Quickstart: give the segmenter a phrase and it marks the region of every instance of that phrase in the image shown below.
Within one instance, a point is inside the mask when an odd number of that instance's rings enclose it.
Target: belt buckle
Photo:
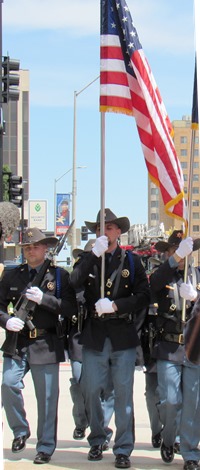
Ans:
[[[178,337],[178,343],[180,344],[184,344],[184,339],[183,334],[179,334]]]
[[[176,309],[176,305],[175,304],[171,304],[170,309],[169,307],[170,312],[174,312]]]
[[[29,338],[33,339],[37,337],[37,330],[35,327],[34,329],[29,331]]]

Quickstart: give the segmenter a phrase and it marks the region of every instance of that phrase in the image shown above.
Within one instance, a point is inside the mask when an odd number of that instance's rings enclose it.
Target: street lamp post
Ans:
[[[78,167],[76,165],[76,100],[79,95],[89,87],[96,81],[98,80],[100,76],[98,76],[78,92],[74,90],[74,110],[73,131],[73,163],[72,184],[72,220],[75,220],[74,224],[72,228],[72,240],[71,253],[76,247],[76,205],[77,187],[76,174],[76,170]]]
[[[54,233],[56,236],[56,186],[57,182],[61,179],[67,174],[73,170],[73,168],[70,168],[70,169],[60,176],[59,178],[55,179],[54,180]],[[78,166],[77,169],[82,169],[86,168],[86,166]],[[72,198],[72,204],[73,202],[73,196]],[[72,219],[73,221],[73,216]]]

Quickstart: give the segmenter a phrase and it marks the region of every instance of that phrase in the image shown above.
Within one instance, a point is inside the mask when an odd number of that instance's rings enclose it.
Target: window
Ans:
[[[193,164],[193,168],[199,168],[199,162],[194,162]]]
[[[151,220],[159,220],[159,215],[156,213],[152,213],[151,216]]]
[[[151,188],[151,195],[157,195],[158,193],[158,188]]]
[[[198,144],[199,142],[199,137],[197,137],[199,136],[195,137],[195,143]]]
[[[193,181],[199,181],[199,175],[198,174],[194,174],[193,177]]]
[[[181,136],[180,139],[180,143],[185,144],[187,143],[187,136]]]
[[[199,206],[199,202],[200,202],[199,200],[192,200],[192,206],[197,206],[195,207]]]
[[[199,232],[199,225],[193,225],[193,232]]]
[[[153,208],[157,207],[155,208],[158,208],[158,201],[151,201],[151,207]]]
[[[199,219],[199,212],[193,212],[192,215],[193,219]]]
[[[198,156],[199,154],[199,149],[194,149],[194,156]]]
[[[188,179],[188,175],[187,174],[183,174],[184,181],[187,181]]]
[[[181,165],[182,169],[187,169],[187,162],[181,162]]]
[[[187,149],[181,149],[180,154],[182,157],[187,156]]]
[[[199,188],[197,187],[193,187],[192,189],[192,193],[195,194],[199,194]]]

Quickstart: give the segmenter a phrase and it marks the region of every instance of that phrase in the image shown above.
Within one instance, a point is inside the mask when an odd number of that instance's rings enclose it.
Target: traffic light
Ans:
[[[7,103],[11,100],[14,101],[18,101],[19,99],[19,88],[18,90],[19,82],[19,74],[13,73],[9,73],[15,71],[13,72],[19,71],[20,65],[20,61],[15,59],[10,59],[10,57],[8,56],[4,56],[2,62],[2,67],[3,71],[2,76],[2,83],[3,87],[2,92],[2,99],[3,103]]]
[[[71,258],[69,257],[66,258],[67,263],[68,267],[71,263]]]
[[[9,201],[16,205],[17,207],[21,207],[22,205],[23,192],[23,188],[18,186],[22,184],[22,180],[23,180],[21,176],[18,176],[10,174],[9,179]]]
[[[81,229],[81,240],[83,241],[87,241],[88,239],[88,228],[86,226],[82,226]]]

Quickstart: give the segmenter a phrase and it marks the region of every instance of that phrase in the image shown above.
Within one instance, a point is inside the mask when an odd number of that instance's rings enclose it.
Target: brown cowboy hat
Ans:
[[[117,217],[109,208],[105,208],[105,223],[113,223],[117,225],[121,230],[121,232],[122,234],[127,232],[128,231],[130,227],[130,223],[128,218],[127,217],[123,217],[117,218]],[[97,215],[97,217],[96,222],[93,222],[85,221],[85,224],[89,230],[93,233],[96,233],[97,226],[100,224],[100,210]]]
[[[58,243],[58,239],[55,237],[46,237],[44,233],[36,227],[30,228],[31,227],[27,228],[23,236],[23,242],[19,243],[20,246],[26,246],[39,243],[42,244],[48,245],[49,247],[53,247]]]
[[[173,232],[168,239],[168,242],[161,240],[156,243],[154,248],[158,251],[163,253],[169,249],[171,247],[178,247],[180,243],[184,237],[183,231],[181,230],[174,230]],[[200,239],[193,239],[193,251],[200,249]]]
[[[96,240],[97,239],[90,239],[86,244],[84,248],[85,249],[81,249],[77,248],[73,250],[72,254],[74,259],[78,258],[81,253],[86,252],[90,252],[92,249]]]

